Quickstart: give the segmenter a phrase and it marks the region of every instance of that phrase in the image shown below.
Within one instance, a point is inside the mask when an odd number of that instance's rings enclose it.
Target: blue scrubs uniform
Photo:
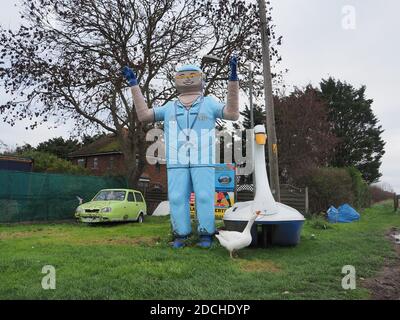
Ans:
[[[153,108],[155,121],[164,121],[164,137],[166,145],[166,153],[168,184],[168,194],[171,212],[171,221],[174,234],[181,237],[191,235],[191,228],[189,202],[191,192],[195,192],[197,217],[199,222],[198,231],[199,235],[211,235],[215,233],[214,199],[215,191],[215,123],[217,118],[223,118],[223,111],[224,105],[211,96],[204,97],[200,96],[190,108],[186,108],[179,100],[169,102],[161,107]]]

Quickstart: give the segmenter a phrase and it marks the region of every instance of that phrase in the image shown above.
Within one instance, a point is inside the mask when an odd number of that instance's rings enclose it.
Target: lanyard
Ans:
[[[185,134],[187,142],[188,141],[190,140],[190,133],[194,126],[197,120],[202,106],[204,102],[204,97],[202,94],[198,112],[189,129],[190,115],[190,109],[192,108],[187,109],[188,115],[188,134]],[[177,124],[179,128],[182,132],[184,132],[183,129],[180,124],[177,117],[177,112],[178,100],[176,100],[175,103],[175,116]],[[192,103],[192,105],[191,108],[193,105]]]

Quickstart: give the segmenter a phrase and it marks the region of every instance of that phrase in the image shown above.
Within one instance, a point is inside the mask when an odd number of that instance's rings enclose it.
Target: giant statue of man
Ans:
[[[198,221],[199,247],[208,248],[212,245],[212,241],[215,230],[214,201],[215,187],[215,124],[217,118],[236,121],[239,117],[239,86],[237,72],[237,59],[234,55],[230,60],[230,71],[226,104],[221,103],[211,96],[204,96],[204,75],[199,67],[192,65],[185,65],[177,69],[175,81],[178,98],[160,107],[149,108],[140,90],[135,72],[128,67],[123,68],[123,73],[131,88],[134,103],[139,121],[146,123],[158,121],[164,121],[164,137],[166,145],[166,154],[168,185],[168,195],[171,213],[171,222],[174,236],[173,247],[180,248],[185,246],[185,240],[192,234],[189,205],[190,193],[195,192],[196,209]]]

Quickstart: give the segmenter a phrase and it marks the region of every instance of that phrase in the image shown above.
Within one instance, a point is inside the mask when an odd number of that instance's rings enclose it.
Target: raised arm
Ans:
[[[239,81],[237,73],[237,66],[238,62],[236,56],[232,56],[230,60],[230,73],[228,85],[227,102],[224,111],[223,117],[227,120],[237,121],[240,115],[239,112]]]
[[[123,68],[122,72],[129,84],[131,89],[134,104],[139,121],[145,123],[154,122],[154,114],[153,110],[149,108],[141,91],[138,84],[136,75],[134,71],[127,66]]]

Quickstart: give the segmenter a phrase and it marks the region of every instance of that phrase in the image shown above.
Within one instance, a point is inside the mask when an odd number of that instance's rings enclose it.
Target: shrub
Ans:
[[[352,188],[354,199],[352,205],[357,208],[362,208],[369,207],[371,203],[371,195],[369,187],[365,180],[363,180],[362,175],[362,174],[357,168],[353,167],[348,167],[350,168],[347,168],[349,174],[352,180]]]
[[[380,185],[372,185],[371,187],[370,185],[371,200],[373,203],[382,201],[390,199],[393,199],[394,195],[394,193],[383,189]]]
[[[303,183],[308,186],[309,192],[309,198],[310,212],[313,213],[321,212],[321,211],[325,212],[329,206],[334,205],[336,207],[344,203],[353,203],[354,198],[353,193],[353,183],[347,169],[341,168],[333,168],[329,167],[327,168],[317,168],[310,170]]]
[[[84,175],[89,174],[87,170],[68,161],[60,158],[50,153],[31,150],[17,154],[20,156],[28,158],[32,158],[34,161],[34,172],[60,173],[65,173],[79,175]]]
[[[300,184],[307,186],[309,190],[309,197],[310,213],[325,212],[329,206],[333,205],[333,206],[337,207],[345,203],[348,203],[358,209],[370,206],[371,200],[371,196],[368,184],[363,179],[361,173],[357,169],[352,167],[348,168],[338,168],[326,167],[324,168],[317,168],[310,170],[302,180]]]
[[[325,218],[325,215],[316,215],[310,219],[310,224],[313,229],[323,230],[332,229],[332,227],[330,223],[329,224]]]

